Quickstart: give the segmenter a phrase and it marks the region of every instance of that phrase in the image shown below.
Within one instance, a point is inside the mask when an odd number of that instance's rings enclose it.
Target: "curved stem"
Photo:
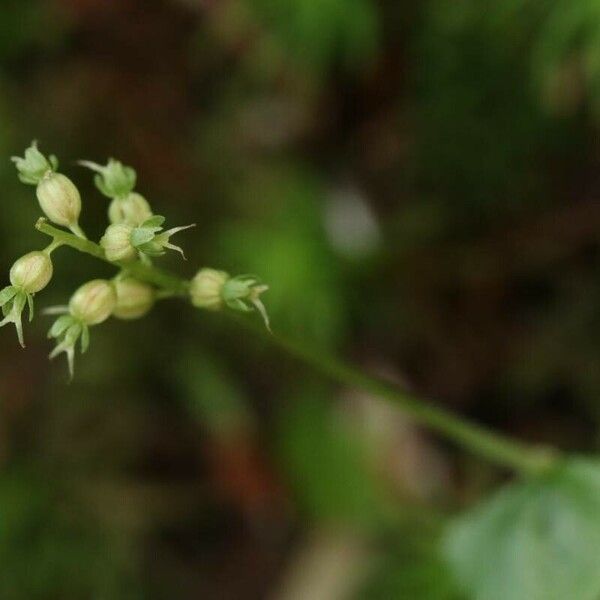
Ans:
[[[45,218],[40,218],[36,224],[37,230],[53,238],[62,245],[68,246],[125,270],[137,279],[169,291],[176,295],[182,295],[186,293],[188,288],[188,282],[152,266],[145,265],[140,262],[126,263],[113,263],[107,260],[101,246],[87,239],[83,239],[49,224]]]
[[[554,466],[561,459],[558,451],[545,447],[534,447],[526,445],[455,415],[443,408],[425,402],[392,383],[367,374],[327,353],[297,342],[269,333],[246,320],[238,319],[246,326],[292,356],[319,372],[344,385],[360,389],[396,404],[416,422],[441,434],[466,449],[499,465],[511,468],[525,474],[539,474]],[[159,287],[159,297],[187,296],[188,282],[153,266],[137,262],[125,264],[116,264],[138,279]],[[69,246],[103,261],[108,262],[101,247],[97,244],[52,226],[42,217],[35,226],[39,231],[52,237],[56,243]]]
[[[277,335],[267,335],[262,329],[244,320],[254,331],[292,356],[339,383],[356,388],[389,401],[396,405],[417,423],[441,434],[466,449],[499,465],[511,468],[525,474],[538,474],[552,468],[560,458],[559,454],[555,449],[541,446],[529,446],[462,418],[441,407],[423,401],[393,383],[368,374],[342,361],[330,354]]]

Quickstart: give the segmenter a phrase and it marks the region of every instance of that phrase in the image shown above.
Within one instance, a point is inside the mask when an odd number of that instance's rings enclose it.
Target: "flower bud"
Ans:
[[[135,192],[132,192],[123,198],[114,198],[110,204],[108,211],[109,221],[114,224],[122,223],[134,226],[139,226],[148,219],[152,217],[152,211],[148,202],[143,196]]]
[[[120,319],[134,319],[142,317],[150,311],[154,303],[155,297],[154,289],[150,286],[134,279],[129,278],[115,281],[115,287],[117,298],[115,307],[113,310],[113,316]]]
[[[137,257],[137,251],[131,240],[131,235],[133,231],[133,227],[125,224],[112,224],[106,230],[104,236],[100,239],[100,244],[103,248],[107,259],[112,262],[127,262],[133,260]]]
[[[69,303],[69,311],[72,316],[86,325],[90,326],[99,324],[108,319],[115,307],[117,298],[113,283],[106,280],[98,279],[89,282],[81,286],[72,296]]]
[[[110,158],[107,165],[103,166],[90,161],[78,161],[81,165],[91,169],[97,173],[94,179],[95,184],[101,193],[110,198],[124,198],[134,189],[136,182],[136,173],[133,168],[123,165],[120,161]]]
[[[48,284],[52,277],[53,271],[53,266],[50,258],[47,253],[40,251],[33,251],[20,258],[15,262],[10,270],[10,281],[12,285],[27,294],[34,294],[42,290]]]
[[[195,275],[190,284],[190,293],[192,304],[196,307],[215,311],[221,309],[223,304],[222,291],[225,284],[230,278],[229,274],[225,272],[209,268],[203,268]]]
[[[78,221],[81,210],[81,198],[78,190],[71,180],[63,174],[50,171],[38,182],[36,193],[40,206],[47,217],[53,222],[61,226],[67,227],[71,229],[78,228]]]

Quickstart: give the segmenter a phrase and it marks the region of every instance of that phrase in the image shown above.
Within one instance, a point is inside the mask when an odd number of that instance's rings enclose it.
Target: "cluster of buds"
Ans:
[[[14,263],[9,273],[10,285],[0,291],[0,305],[4,316],[0,327],[11,322],[15,325],[19,342],[24,347],[22,320],[23,309],[28,306],[30,321],[34,315],[34,295],[46,287],[53,276],[52,252],[64,244],[104,258],[120,268],[112,280],[94,279],[80,286],[70,298],[68,305],[47,309],[45,313],[59,315],[47,334],[57,342],[49,358],[66,353],[70,375],[73,376],[75,351],[78,343],[82,353],[88,349],[90,337],[89,328],[102,323],[111,317],[126,320],[142,318],[151,310],[157,299],[185,294],[194,306],[211,311],[229,309],[240,312],[258,311],[268,329],[270,320],[259,296],[268,289],[257,277],[249,275],[231,276],[224,271],[207,268],[201,269],[177,291],[148,283],[139,274],[142,266],[146,273],[153,273],[152,259],[162,256],[168,248],[184,254],[181,248],[172,244],[169,239],[176,233],[194,226],[192,225],[163,229],[165,218],[154,214],[148,201],[135,188],[138,177],[133,169],[112,158],[104,165],[89,161],[78,162],[95,172],[94,181],[99,191],[111,200],[108,210],[109,224],[98,245],[88,239],[79,224],[81,197],[75,184],[66,176],[57,172],[58,160],[52,155],[45,157],[34,141],[21,157],[13,157],[21,182],[36,186],[36,194],[40,207],[47,219],[72,233],[52,228],[53,241],[45,250],[29,252]],[[156,281],[156,277],[148,277],[148,281]]]

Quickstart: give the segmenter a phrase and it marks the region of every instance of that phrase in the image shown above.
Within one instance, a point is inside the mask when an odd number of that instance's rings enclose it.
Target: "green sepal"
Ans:
[[[13,286],[8,286],[0,291],[0,306],[4,306],[8,302],[13,299],[14,296],[18,293],[18,289]]]
[[[53,324],[48,333],[48,338],[55,338],[60,336],[68,327],[74,323],[75,319],[70,314],[66,314],[60,316]]]
[[[68,364],[70,379],[74,377],[74,366],[75,346],[79,338],[83,333],[86,328],[82,323],[70,315],[62,315],[54,324],[49,333],[49,337],[61,338],[49,356],[51,360],[63,352],[67,355]]]
[[[151,257],[158,257],[164,255],[166,252],[162,246],[158,243],[153,240],[139,246],[138,250],[144,254]]]
[[[33,141],[29,147],[25,150],[23,158],[15,156],[11,158],[17,168],[20,181],[26,184],[35,185],[39,183],[48,171],[53,171],[57,169],[58,165],[58,161],[56,157],[52,155],[47,158],[41,153],[37,147],[37,142]]]
[[[106,165],[102,165],[89,161],[79,161],[79,164],[96,172],[94,182],[99,191],[104,195],[110,198],[123,198],[133,191],[136,183],[137,177],[135,170],[110,157]]]
[[[27,294],[27,301],[29,313],[29,322],[32,322],[34,317],[34,304],[33,295],[31,294]]]
[[[110,191],[107,187],[104,182],[104,178],[100,174],[96,174],[94,177],[94,183],[97,189],[104,195],[108,197],[112,197],[110,195]]]
[[[226,305],[233,310],[240,312],[252,312],[253,309],[240,299],[232,299],[228,300],[225,300]]]
[[[134,247],[139,248],[145,244],[152,241],[155,236],[155,232],[148,228],[142,226],[134,229],[130,235],[130,239],[131,243]]]
[[[157,231],[161,230],[165,221],[165,217],[160,215],[154,215],[142,223],[141,227],[144,228],[154,229]]]
[[[81,352],[84,353],[88,350],[90,341],[89,327],[87,325],[83,324],[81,333],[81,337],[80,342]]]
[[[17,289],[17,290],[13,297],[2,305],[2,311],[4,318],[0,323],[0,327],[12,322],[16,329],[19,342],[22,347],[25,347],[22,324],[22,312],[27,302],[27,294],[22,291]]]

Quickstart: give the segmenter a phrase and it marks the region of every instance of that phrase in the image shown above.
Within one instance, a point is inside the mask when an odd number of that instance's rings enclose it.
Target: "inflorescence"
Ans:
[[[89,345],[89,328],[105,321],[111,316],[120,319],[135,319],[145,316],[152,308],[156,300],[175,295],[172,289],[162,288],[154,282],[140,280],[136,275],[143,264],[146,273],[152,266],[152,261],[170,249],[183,254],[183,250],[169,241],[173,235],[194,225],[164,229],[165,217],[154,214],[148,201],[134,189],[137,179],[135,170],[111,158],[105,166],[87,160],[78,163],[95,172],[94,182],[99,191],[111,200],[108,210],[109,224],[98,245],[88,241],[79,223],[82,204],[80,194],[74,183],[58,170],[58,160],[54,155],[44,156],[34,141],[21,157],[13,157],[19,178],[23,183],[36,186],[36,195],[41,209],[48,220],[70,231],[72,239],[90,245],[93,253],[118,267],[118,274],[111,280],[95,279],[81,285],[72,295],[67,305],[47,309],[45,313],[58,315],[47,336],[56,340],[56,345],[50,354],[50,359],[64,352],[67,356],[70,375],[73,376],[76,344],[84,353]],[[48,227],[46,232],[53,236],[53,241],[44,249],[27,253],[16,261],[10,270],[10,285],[0,291],[0,305],[4,316],[0,326],[14,323],[19,343],[24,347],[22,313],[27,305],[29,321],[34,318],[34,295],[46,287],[53,276],[52,252],[65,243],[66,231]],[[227,308],[239,312],[259,311],[268,329],[269,319],[259,296],[268,289],[257,277],[250,275],[231,276],[225,271],[202,267],[191,280],[183,285],[184,293],[195,307],[216,311]]]

